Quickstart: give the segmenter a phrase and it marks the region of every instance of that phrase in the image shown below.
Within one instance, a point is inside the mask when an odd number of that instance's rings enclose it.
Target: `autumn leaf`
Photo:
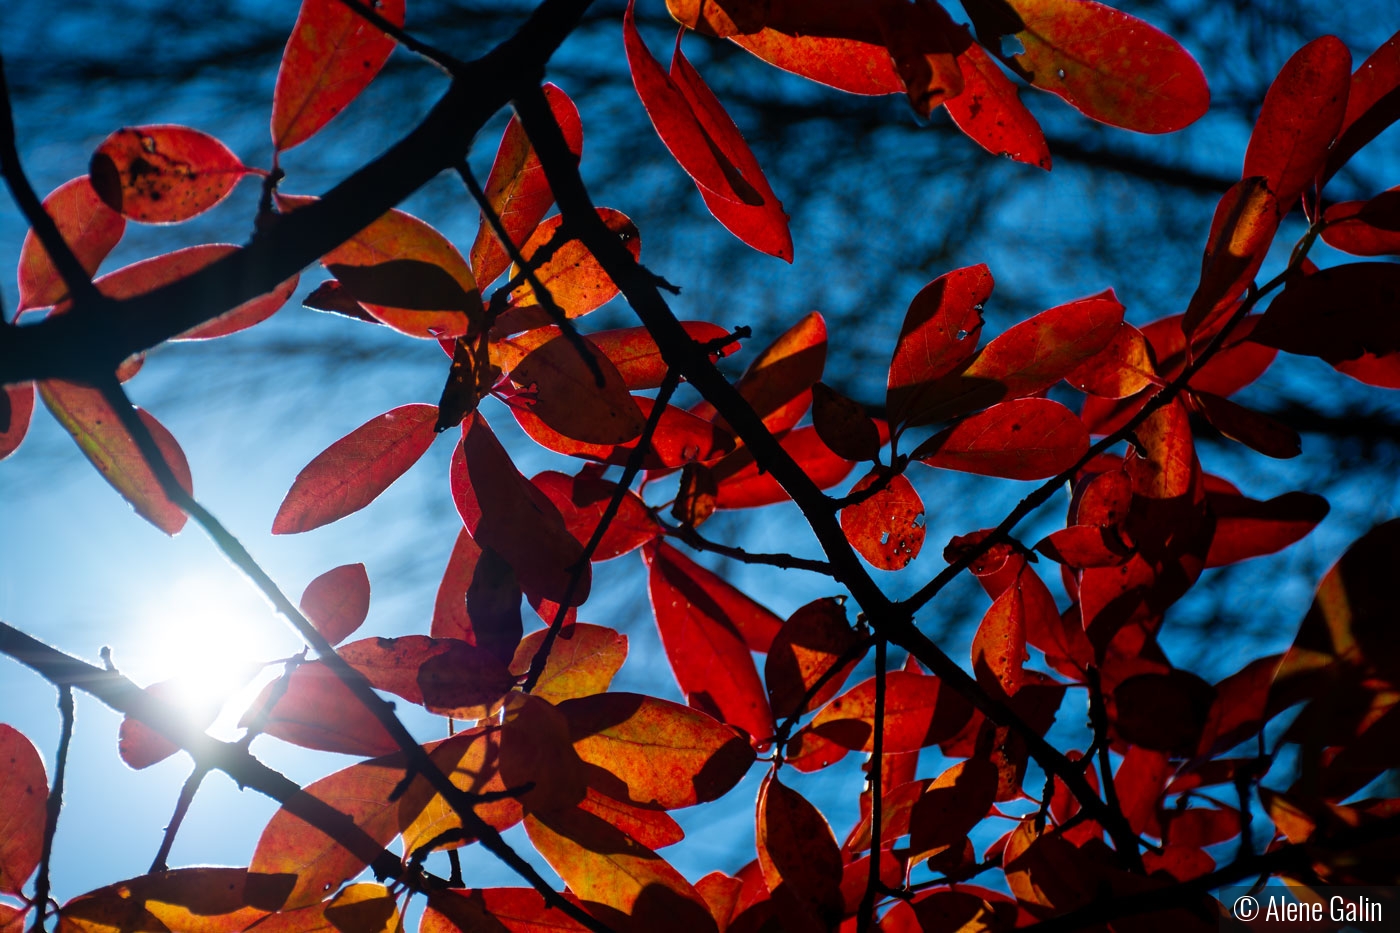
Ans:
[[[271,131],[274,147],[279,153],[306,141],[339,113],[369,85],[395,47],[395,41],[339,0],[304,0],[282,57],[274,89]],[[404,24],[405,0],[379,0],[373,9],[382,17],[400,27]]]
[[[955,270],[937,278],[924,287],[911,302],[905,317],[889,370],[887,390],[887,404],[892,424],[899,425],[911,420],[920,420],[921,410],[926,407],[925,397],[941,378],[956,370],[975,353],[983,321],[982,308],[991,295],[994,282],[985,264]]]
[[[1224,194],[1216,209],[1202,262],[1201,279],[1182,321],[1182,328],[1189,339],[1204,324],[1227,312],[1252,282],[1266,256],[1279,225],[1283,202],[1278,199],[1272,186],[1278,181],[1255,175],[1248,175]]]
[[[17,450],[27,433],[33,412],[35,395],[35,384],[30,382],[0,388],[0,461],[9,456]]]
[[[128,715],[123,717],[118,732],[118,754],[130,768],[140,770],[155,764],[180,751],[180,746],[140,720]],[[189,703],[190,686],[187,679],[179,677],[155,683],[145,688],[147,694],[158,701],[169,703],[181,708],[185,718],[200,729],[206,729],[216,719],[225,698],[220,697],[198,703]],[[245,684],[258,670],[254,668],[241,680]]]
[[[953,691],[940,689],[941,682],[935,677],[903,671],[892,671],[886,675],[884,751],[888,753],[907,752],[940,743],[958,733],[968,721],[973,709],[964,698]],[[875,683],[873,678],[863,682],[830,702],[814,718],[811,725],[817,735],[850,750],[869,752],[872,748],[874,713]]]
[[[1004,35],[1018,39],[1022,52],[999,56],[1025,80],[1056,95],[1094,120],[1145,133],[1166,133],[1181,129],[1201,117],[1209,106],[1209,90],[1199,65],[1177,42],[1144,21],[1090,0],[972,0],[964,6],[977,28],[979,41],[996,54],[1001,50]]]
[[[98,471],[142,516],[167,534],[174,535],[183,528],[187,517],[183,509],[167,497],[161,484],[146,462],[133,438],[123,428],[119,416],[99,390],[59,380],[49,380],[38,383],[39,393],[47,408],[71,435]],[[149,413],[138,409],[136,413],[151,434],[176,480],[192,496],[192,481],[187,460],[173,436]]]
[[[819,382],[812,386],[813,409],[813,426],[822,442],[836,454],[846,459],[857,461],[876,459],[882,446],[879,429],[860,404]]]
[[[1400,97],[1395,92],[1400,86],[1400,32],[1381,45],[1352,75],[1344,117],[1319,178],[1319,186],[1325,183],[1355,154],[1400,117]]]
[[[972,664],[978,679],[984,688],[1013,697],[1024,683],[1025,675],[1023,664],[1029,658],[1026,651],[1027,637],[1026,612],[1020,582],[1005,589],[995,600],[982,619],[972,644]]]
[[[247,168],[220,140],[199,131],[178,125],[152,125],[123,128],[112,133],[99,145],[90,162],[89,175],[92,188],[109,208],[130,219],[147,223],[173,223],[186,220],[210,208],[227,196],[242,177],[255,170]]]
[[[617,484],[584,473],[574,476],[547,470],[534,477],[530,482],[545,494],[560,512],[569,530],[580,543],[586,545],[593,535],[609,503],[617,490]],[[638,495],[627,489],[621,496],[619,508],[591,557],[592,561],[605,561],[627,553],[661,535],[661,528]]]
[[[463,719],[483,718],[488,708],[514,686],[514,678],[497,656],[482,648],[454,639],[436,639],[420,635],[409,635],[396,638],[366,638],[345,645],[336,652],[350,665],[361,673],[374,688],[393,693],[437,713]]]
[[[268,684],[239,720],[240,727],[247,727],[263,716],[263,732],[305,748],[365,756],[386,755],[399,748],[386,729],[332,670],[320,661],[302,664],[293,672],[284,687],[275,682]]]
[[[557,705],[565,700],[604,693],[626,659],[628,647],[628,638],[612,629],[587,623],[578,623],[561,627],[532,693]],[[518,677],[524,677],[544,640],[547,629],[541,629],[525,636],[517,648],[509,670]]]
[[[533,888],[487,888],[464,890],[436,890],[428,894],[428,903],[419,927],[419,933],[466,933],[470,931],[507,931],[511,933],[545,933],[550,930],[566,933],[582,933],[586,928],[546,902],[542,894]]]
[[[0,724],[0,761],[6,762],[6,767],[0,770],[0,801],[5,815],[0,840],[0,892],[20,896],[24,884],[39,864],[44,835],[48,784],[42,759],[33,745],[22,733],[7,724]]]
[[[300,608],[320,633],[333,645],[338,643],[351,634],[363,623],[368,614],[370,594],[370,584],[364,565],[359,563],[343,565],[321,574],[308,584],[300,600]]]
[[[918,860],[938,855],[949,847],[959,844],[975,826],[981,822],[993,805],[997,789],[997,774],[995,766],[985,758],[974,757],[950,767],[931,782],[909,812],[910,849],[914,860]]]
[[[1215,518],[1215,527],[1206,561],[1206,567],[1223,566],[1253,557],[1276,552],[1305,536],[1328,514],[1329,504],[1321,496],[1300,492],[1287,493],[1266,501],[1249,499],[1230,486],[1212,488],[1208,477],[1206,499]]]
[[[782,720],[807,712],[834,696],[864,652],[856,652],[862,640],[849,625],[844,602],[833,598],[822,598],[799,608],[783,625],[773,640],[765,663],[764,678],[775,718]],[[843,668],[828,678],[825,684],[810,697],[805,695],[840,662]]]
[[[46,197],[42,206],[53,219],[60,233],[84,271],[91,276],[121,238],[125,229],[125,219],[98,196],[85,174],[64,183]],[[67,286],[32,228],[26,235],[21,248],[18,271],[19,302],[17,312],[54,305],[67,296]]]
[[[373,419],[334,443],[310,462],[298,475],[279,508],[272,527],[272,534],[288,534],[308,531],[335,521],[363,508],[375,499],[422,456],[435,438],[436,406],[425,404],[404,405]]]
[[[986,151],[1047,170],[1051,169],[1051,154],[1040,124],[1021,101],[1015,85],[1007,79],[991,56],[979,44],[973,43],[956,56],[964,84],[962,93],[944,101],[944,106],[959,129]]]
[[[841,528],[850,544],[874,566],[881,570],[896,571],[904,568],[919,555],[925,535],[923,501],[904,474],[889,474],[882,468],[877,467],[851,487],[851,496],[863,497],[861,501],[846,506],[841,512]],[[867,498],[861,495],[873,487],[881,487]]]
[[[1400,320],[1382,311],[1400,302],[1400,265],[1383,262],[1345,264],[1291,279],[1269,306],[1252,335],[1257,342],[1295,354],[1320,357],[1330,363],[1356,359],[1366,352],[1378,356],[1400,352]]]
[[[588,444],[619,445],[635,439],[642,433],[645,423],[621,375],[608,359],[584,338],[573,339],[560,335],[527,354],[511,371],[511,380],[523,390],[532,414],[566,436]]]
[[[544,251],[561,233],[563,215],[556,215],[541,223],[521,248],[521,255],[533,268],[533,278],[546,290],[556,306],[570,319],[581,317],[604,305],[618,293],[618,288],[580,239],[569,237],[551,251],[543,261],[536,261],[536,254]],[[554,318],[543,306],[531,282],[523,281],[509,293],[506,308],[493,323],[492,334],[505,335],[554,323]],[[597,208],[600,219],[618,238],[635,259],[640,256],[641,244],[638,228],[624,213],[608,208]],[[510,270],[511,281],[515,281],[522,271],[513,264]]]
[[[842,860],[834,835],[821,812],[796,791],[782,784],[774,771],[769,771],[760,787],[757,807],[758,855],[764,878],[781,911],[790,915],[796,930],[830,929],[836,926],[845,910],[840,890]]]
[[[952,427],[926,440],[915,449],[910,457],[933,467],[1020,480],[1033,480],[1053,476],[1073,466],[1089,449],[1089,434],[1080,419],[1064,406],[1048,399],[1028,398],[1004,402],[961,420]]]
[[[712,469],[719,486],[716,501],[717,508],[753,508],[789,500],[789,496],[770,472],[760,470],[750,449],[741,448],[718,462]],[[856,463],[839,456],[822,442],[815,428],[807,426],[789,431],[780,438],[780,445],[819,488],[826,489],[838,484],[850,474]]]

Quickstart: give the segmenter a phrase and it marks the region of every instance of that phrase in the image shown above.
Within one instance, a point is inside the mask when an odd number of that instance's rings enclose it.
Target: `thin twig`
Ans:
[[[201,764],[196,764],[184,783],[178,796],[174,810],[163,835],[161,844],[152,862],[149,873],[154,873],[167,870],[169,856],[176,837],[195,796],[209,772],[209,768]]]
[[[388,20],[371,7],[360,3],[355,0],[340,0],[344,5],[356,14],[400,44],[435,66],[449,76],[458,77],[467,71],[467,65],[453,56],[416,38],[401,27]]]
[[[628,456],[623,472],[601,517],[572,572],[563,600],[558,605],[544,638],[532,659],[522,690],[528,693],[533,689],[542,674],[576,588],[608,530],[644,461],[662,417],[678,384],[679,374],[674,370],[668,370],[637,443]]]
[[[865,933],[875,928],[875,910],[877,897],[883,886],[880,875],[880,861],[882,834],[883,796],[883,740],[886,699],[886,657],[887,647],[885,638],[876,637],[875,703],[874,707],[872,745],[869,773],[871,792],[871,851],[869,871],[865,889],[857,913],[858,930]]]
[[[847,666],[862,658],[871,645],[878,640],[873,636],[864,636],[851,645],[805,690],[802,698],[796,707],[797,712],[787,717],[779,726],[775,736],[775,742],[781,748],[786,745],[792,730],[814,699],[831,680],[843,672]]]
[[[1136,835],[1123,812],[1116,790],[1116,786],[1109,756],[1108,719],[1099,672],[1096,666],[1090,665],[1086,672],[1089,683],[1090,700],[1089,711],[1095,745],[1098,749],[1099,769],[1105,804],[1116,820],[1127,828],[1127,832]],[[1118,850],[1117,857],[1127,869],[1140,873],[1145,873],[1140,851],[1135,847]]]
[[[833,575],[829,561],[797,557],[784,554],[757,553],[716,542],[701,535],[695,527],[687,525],[673,525],[658,517],[657,521],[667,535],[675,538],[696,550],[718,554],[747,564],[772,566],[784,569],[797,569],[828,576]]]
[[[61,717],[61,733],[57,753],[53,784],[46,802],[46,816],[39,868],[34,887],[34,903],[36,914],[30,933],[44,933],[44,922],[51,889],[50,867],[55,833],[62,808],[67,759],[74,726],[74,704],[71,685],[67,681],[58,683],[58,706]]]

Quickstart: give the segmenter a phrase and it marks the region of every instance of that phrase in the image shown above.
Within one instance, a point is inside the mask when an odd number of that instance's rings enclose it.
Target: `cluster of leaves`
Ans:
[[[319,655],[292,659],[244,713],[245,742],[257,735],[365,759],[284,796],[246,868],[162,868],[74,898],[56,910],[63,931],[399,930],[407,897],[427,895],[421,929],[913,930],[1004,929],[1058,916],[1109,922],[1152,896],[1171,908],[1118,923],[1213,930],[1220,910],[1198,882],[1280,872],[1300,884],[1394,881],[1397,801],[1355,797],[1397,761],[1395,601],[1385,579],[1400,561],[1400,524],[1376,527],[1324,578],[1292,648],[1212,683],[1172,664],[1157,639],[1170,609],[1208,569],[1275,552],[1304,537],[1327,513],[1327,502],[1303,491],[1260,502],[1201,467],[1192,434],[1204,425],[1270,458],[1299,453],[1295,431],[1231,400],[1284,352],[1319,357],[1362,383],[1400,388],[1399,266],[1380,260],[1319,269],[1306,257],[1316,237],[1363,257],[1400,253],[1397,191],[1330,205],[1322,192],[1339,167],[1400,116],[1400,36],[1354,71],[1343,43],[1324,36],[1291,57],[1266,96],[1238,184],[1222,198],[1206,240],[1199,284],[1183,313],[1135,328],[1112,290],[1048,309],[982,341],[994,275],[982,264],[941,274],[913,297],[893,347],[883,408],[870,409],[822,383],[829,334],[820,313],[806,316],[755,356],[739,380],[712,391],[715,358],[737,351],[746,332],[655,317],[656,279],[637,279],[640,234],[624,213],[572,199],[547,216],[583,149],[580,112],[560,87],[544,86],[533,118],[523,92],[484,187],[459,168],[482,209],[482,226],[466,257],[435,228],[397,209],[340,238],[307,305],[438,342],[451,360],[439,404],[407,403],[360,426],[314,458],[293,481],[270,530],[290,535],[326,525],[369,505],[447,431],[457,435],[448,486],[462,523],[425,634],[347,641],[369,615],[370,580],[362,564],[333,568],[283,607]],[[1088,0],[966,1],[977,37],[931,0],[867,4],[668,0],[681,28],[669,72],[646,49],[629,6],[621,27],[641,105],[717,220],[754,249],[791,260],[789,220],[736,126],[679,48],[686,29],[732,41],[775,66],[855,94],[904,93],[923,117],[940,105],[987,150],[1049,169],[1046,142],[1003,67],[1101,121],[1150,133],[1177,130],[1205,112],[1209,92],[1191,56],[1150,25]],[[118,303],[188,277],[240,250],[230,243],[188,247],[90,279],[131,222],[178,223],[215,206],[246,175],[263,179],[260,237],[317,200],[283,193],[277,155],[306,141],[355,99],[402,40],[403,3],[305,0],[284,53],[272,104],[273,168],[252,169],[213,137],[183,126],[124,127],[99,145],[88,172],[53,191],[20,256],[20,312],[54,318],[95,299]],[[148,412],[132,413],[119,385],[143,364],[136,354],[105,380],[39,379],[36,392],[97,468],[143,517],[172,535],[195,513],[189,469],[176,441]],[[865,568],[902,572],[924,547],[924,502],[908,474],[913,464],[1044,484],[997,528],[971,531],[946,545],[948,567],[902,604],[889,601]],[[0,931],[44,922],[51,823],[42,759],[23,735],[0,726],[0,799],[7,815],[0,859]],[[608,690],[628,654],[625,634],[575,618],[591,594],[591,563],[640,552],[660,640],[686,703]],[[723,798],[764,754],[753,861],[690,883],[656,852],[684,837],[669,811]],[[568,887],[473,889],[425,870],[430,854],[479,842],[505,859],[498,833],[518,824]],[[826,550],[825,562],[747,553],[699,534],[716,510],[760,507],[794,499]],[[674,545],[826,574],[861,610],[853,625],[844,593],[811,601],[784,620]],[[963,570],[974,574],[991,601],[972,641],[969,675],[913,627],[913,617]],[[782,773],[820,771],[852,752],[869,755],[859,819],[843,840]],[[491,395],[539,445],[586,463],[525,478],[477,406]],[[179,335],[184,341],[224,337],[270,318],[296,290],[295,276]],[[117,747],[129,766],[142,769],[179,751],[181,737],[135,713],[123,721]],[[418,745],[373,690],[470,726]],[[1086,749],[1060,751],[1043,739],[1070,694],[1085,698],[1091,727]],[[1066,525],[1029,547],[1013,536],[1017,522],[1068,482]],[[1309,225],[1279,277],[1255,283],[1283,216],[1300,207]],[[34,406],[35,383],[5,387],[0,456],[19,446]],[[621,283],[645,326],[581,334],[575,322],[617,295]],[[1296,750],[1298,777],[1282,789],[1263,787],[1283,749]],[[670,402],[682,376],[706,397],[688,410]],[[1208,848],[1234,840],[1241,858],[1219,871]],[[937,747],[950,767],[921,777],[921,750]],[[877,674],[848,688],[846,678],[873,649]],[[1055,563],[1068,601],[1060,606],[1041,573]],[[340,823],[308,818],[307,796],[339,813]],[[1256,853],[1255,802],[1275,826]],[[902,669],[886,669],[889,642],[911,652]],[[843,498],[824,495],[859,467],[864,473]],[[1047,777],[1043,790],[1024,786],[1032,760]],[[1302,705],[1289,726],[1264,733],[1275,718]],[[1004,830],[981,854],[969,837]],[[1119,913],[1092,914],[1107,892]],[[543,622],[528,634],[522,602]]]

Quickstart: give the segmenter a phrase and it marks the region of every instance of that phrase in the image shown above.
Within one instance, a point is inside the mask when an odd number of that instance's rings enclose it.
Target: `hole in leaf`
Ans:
[[[1008,57],[1023,54],[1026,50],[1024,45],[1018,37],[1014,35],[1003,35],[1000,41],[1000,52],[1003,57]]]
[[[889,532],[882,532],[880,540],[881,545],[887,545],[890,540],[890,536]]]
[[[1057,69],[1057,76],[1059,79],[1063,79],[1066,77],[1066,73],[1064,69],[1060,68],[1061,69]]]

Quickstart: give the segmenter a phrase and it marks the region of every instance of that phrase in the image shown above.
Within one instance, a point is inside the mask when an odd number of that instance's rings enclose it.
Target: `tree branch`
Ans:
[[[34,905],[36,913],[30,933],[44,933],[44,922],[51,889],[50,871],[54,837],[62,808],[67,759],[74,726],[74,704],[71,685],[67,682],[60,682],[58,700],[62,723],[53,782],[46,804],[46,819],[39,866],[34,888]]]

